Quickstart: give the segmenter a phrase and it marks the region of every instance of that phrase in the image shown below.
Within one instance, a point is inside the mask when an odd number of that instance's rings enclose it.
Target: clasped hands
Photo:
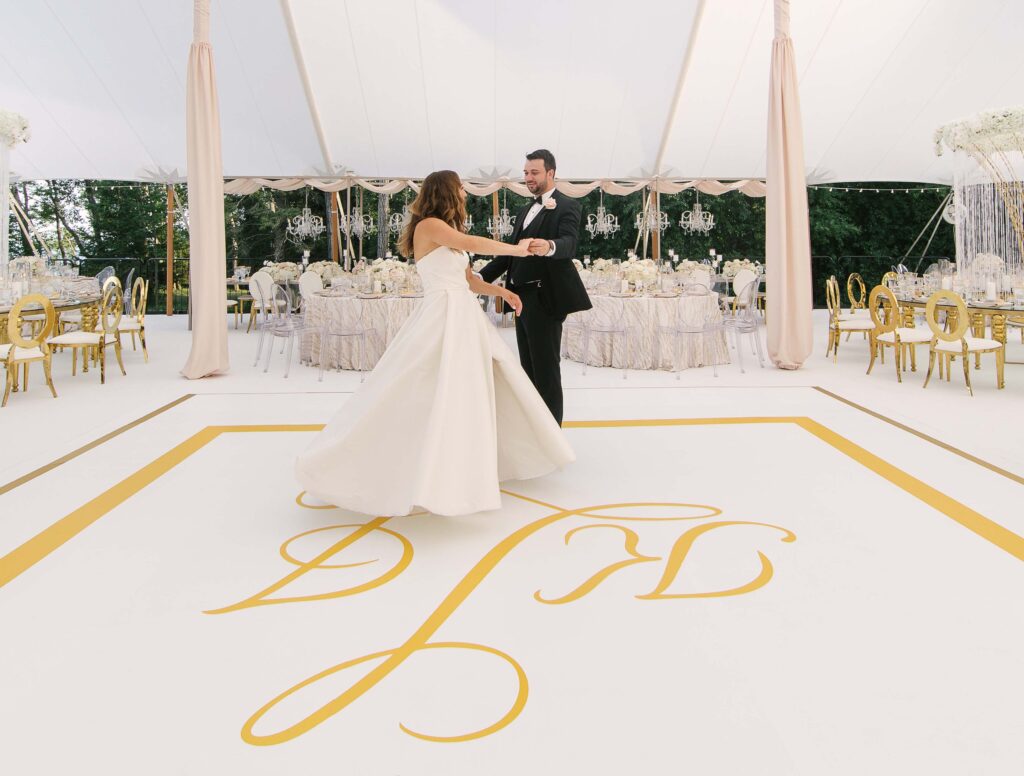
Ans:
[[[539,256],[545,256],[550,250],[550,244],[548,240],[535,238],[531,239],[528,238],[520,240],[516,247],[520,250],[519,256],[528,256],[532,255]]]

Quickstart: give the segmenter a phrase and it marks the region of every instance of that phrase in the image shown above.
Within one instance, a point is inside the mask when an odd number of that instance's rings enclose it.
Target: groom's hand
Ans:
[[[532,239],[530,241],[529,250],[531,254],[538,256],[545,256],[550,250],[550,245],[548,241],[544,239]]]

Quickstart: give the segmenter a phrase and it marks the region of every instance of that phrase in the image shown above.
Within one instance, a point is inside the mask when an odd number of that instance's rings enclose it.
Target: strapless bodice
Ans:
[[[451,290],[470,290],[464,273],[469,261],[466,253],[443,246],[440,246],[422,257],[415,265],[422,282],[425,294]]]

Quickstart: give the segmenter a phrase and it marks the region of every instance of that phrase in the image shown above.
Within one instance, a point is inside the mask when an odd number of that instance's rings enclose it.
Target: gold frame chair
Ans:
[[[132,314],[127,321],[123,316],[118,325],[118,338],[125,333],[131,333],[133,351],[136,350],[136,333],[141,343],[145,363],[148,363],[148,353],[145,334],[145,318],[148,295],[148,282],[145,278],[139,277],[134,282],[131,291],[131,306]]]
[[[833,363],[837,362],[838,349],[842,332],[848,332],[861,331],[866,333],[874,328],[871,319],[865,316],[846,317],[842,312],[840,290],[837,280],[833,274],[826,281],[826,297],[829,313],[829,340],[825,356],[833,355]]]
[[[966,336],[971,327],[971,318],[963,298],[951,290],[941,290],[933,293],[926,302],[926,321],[934,336],[930,344],[929,369],[923,388],[927,386],[933,371],[936,355],[940,360],[940,378],[942,369],[942,361],[945,361],[947,382],[950,378],[951,362],[954,356],[961,356],[966,386],[971,396],[974,396],[970,376],[969,354],[996,353],[997,389],[1004,389],[1005,344],[993,339]],[[936,319],[937,304],[945,300],[955,307],[955,323],[950,322],[951,315],[947,314],[945,325],[940,325]],[[955,347],[953,343],[959,343],[960,347]]]
[[[54,307],[48,298],[41,294],[30,294],[19,299],[9,313],[7,324],[7,333],[9,344],[0,345],[0,362],[4,363],[6,374],[6,383],[1,408],[6,406],[12,389],[17,383],[17,371],[20,364],[23,368],[22,391],[28,390],[29,365],[34,362],[42,361],[46,382],[54,398],[58,398],[52,379],[51,362],[52,354],[47,342],[47,337],[56,325],[57,316]],[[22,322],[22,311],[24,307],[35,304],[42,306],[44,319],[42,327],[37,329],[33,324],[33,334],[31,339],[26,339],[21,335]]]
[[[902,312],[895,296],[889,288],[883,285],[878,285],[872,289],[868,302],[868,309],[874,328],[869,334],[871,356],[867,374],[871,373],[877,355],[881,351],[884,364],[884,347],[893,347],[895,352],[895,363],[898,382],[902,382],[902,374],[906,369],[907,352],[909,351],[912,371],[916,371],[916,345],[931,344],[932,335],[923,329],[901,326]],[[880,314],[883,300],[887,305],[884,316]]]
[[[50,339],[49,345],[72,348],[73,359],[72,368],[72,375],[77,375],[77,350],[83,349],[83,365],[87,364],[88,359],[91,354],[99,361],[101,374],[101,384],[105,384],[106,348],[113,345],[118,364],[124,376],[126,374],[122,357],[121,342],[118,329],[123,313],[123,295],[119,281],[114,283],[105,283],[103,296],[99,309],[100,331],[77,331],[66,333]]]
[[[846,282],[847,294],[850,304],[850,311],[853,315],[855,310],[867,310],[866,303],[869,301],[866,286],[863,279],[859,273],[854,272],[849,275]],[[856,298],[853,291],[854,282],[859,290],[859,294]]]

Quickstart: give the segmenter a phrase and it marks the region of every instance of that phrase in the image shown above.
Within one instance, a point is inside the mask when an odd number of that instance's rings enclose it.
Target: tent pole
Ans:
[[[330,175],[335,171],[318,107],[311,84],[303,53],[297,36],[290,0],[280,0],[280,5],[288,30],[289,38],[295,63],[302,82],[310,117],[320,148],[323,159],[327,169],[325,174]]]
[[[363,189],[360,187],[358,201],[358,209],[360,213],[360,217],[364,218],[363,207]],[[363,256],[363,231],[361,228],[358,236],[359,252],[359,259],[361,260]]]
[[[683,61],[678,78],[674,95],[668,111],[660,145],[655,161],[653,172],[654,177],[661,175],[661,167],[674,124],[674,120],[690,66],[705,8],[706,0],[698,0]]]
[[[330,217],[331,233],[332,237],[331,242],[331,260],[335,263],[339,263],[340,259],[340,232],[338,212],[339,205],[337,192],[330,192]]]
[[[652,233],[652,253],[655,260],[661,260],[660,230],[655,229]],[[656,188],[653,195],[653,211],[655,214],[660,212],[660,193]]]
[[[495,231],[492,235],[492,238],[496,240],[500,238],[497,232],[497,227],[499,220],[499,202],[498,193],[496,190],[492,195],[493,224],[495,225]]]
[[[174,192],[172,184],[166,184],[167,202],[166,225],[166,315],[170,316],[174,314],[173,305],[173,261],[174,239],[173,227],[174,211]]]

